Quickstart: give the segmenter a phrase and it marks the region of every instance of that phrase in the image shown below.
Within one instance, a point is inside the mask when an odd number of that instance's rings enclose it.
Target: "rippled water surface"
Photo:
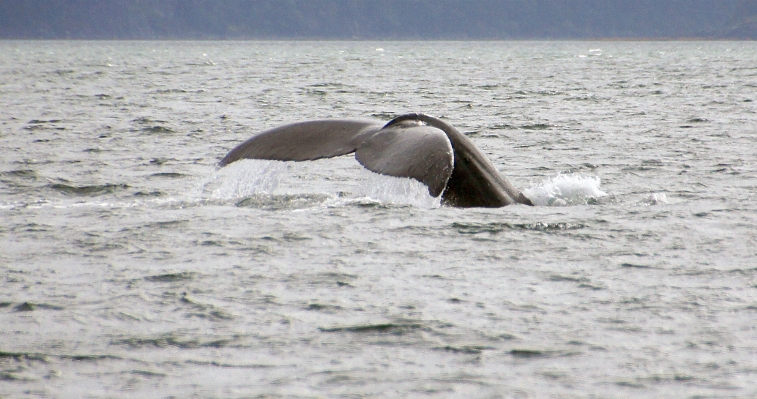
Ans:
[[[0,397],[378,397],[684,397],[757,397],[757,51],[753,43],[427,42],[34,42],[0,41]],[[490,209],[443,208],[417,182],[375,175],[362,169],[351,156],[306,163],[242,161],[218,170],[216,165],[226,152],[257,132],[286,122],[328,117],[366,117],[386,120],[409,111],[442,117],[468,135],[509,179],[539,205]]]

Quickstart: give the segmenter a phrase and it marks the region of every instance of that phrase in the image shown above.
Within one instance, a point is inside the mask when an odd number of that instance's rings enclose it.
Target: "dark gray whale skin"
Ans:
[[[400,116],[385,124],[374,120],[346,119],[335,119],[308,121],[285,125],[262,132],[231,150],[218,164],[222,167],[240,159],[257,159],[287,161],[305,161],[338,156],[355,152],[356,159],[365,167],[374,172],[391,176],[413,178],[425,184],[433,197],[441,195],[443,205],[458,207],[501,207],[513,204],[534,205],[502,175],[472,141],[456,129],[442,120],[423,114],[414,113]]]

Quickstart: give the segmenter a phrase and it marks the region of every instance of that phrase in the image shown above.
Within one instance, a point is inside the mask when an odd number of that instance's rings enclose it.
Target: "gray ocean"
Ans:
[[[753,42],[328,42],[0,41],[0,397],[5,398],[722,398],[757,398],[757,48]],[[288,122],[335,117],[389,119],[412,111],[440,117],[469,136],[509,180],[537,204],[493,209],[459,209],[442,206],[417,181],[376,175],[363,169],[352,156],[301,163],[244,160],[219,169],[217,163],[229,150],[259,132]]]

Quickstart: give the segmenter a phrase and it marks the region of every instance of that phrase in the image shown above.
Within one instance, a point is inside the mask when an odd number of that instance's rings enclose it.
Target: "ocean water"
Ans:
[[[584,398],[678,397],[683,398],[742,398],[757,397],[757,46],[746,42],[44,42],[3,41],[0,50],[0,397],[81,398],[321,398]],[[538,205],[489,209],[458,209],[441,206],[417,181],[378,176],[361,168],[351,156],[305,163],[241,161],[219,170],[216,163],[232,148],[258,132],[291,121],[337,117],[388,119],[411,111],[441,117],[467,134],[508,178]]]

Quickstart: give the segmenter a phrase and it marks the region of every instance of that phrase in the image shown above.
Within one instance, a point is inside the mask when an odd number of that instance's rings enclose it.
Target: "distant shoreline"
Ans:
[[[550,41],[569,40],[592,41],[626,41],[757,40],[757,0],[671,0],[667,1],[585,0],[567,2],[558,0],[225,0],[147,0],[99,1],[73,0],[2,0],[0,4],[0,40],[162,40],[367,41]]]
[[[146,38],[24,38],[4,38],[0,37],[0,41],[17,41],[53,42],[57,41],[102,42],[110,41],[115,42],[148,42],[152,41],[175,42],[283,42],[745,42],[756,41],[756,38],[721,38],[699,37],[665,38],[522,38],[500,39],[378,39],[312,38]]]

